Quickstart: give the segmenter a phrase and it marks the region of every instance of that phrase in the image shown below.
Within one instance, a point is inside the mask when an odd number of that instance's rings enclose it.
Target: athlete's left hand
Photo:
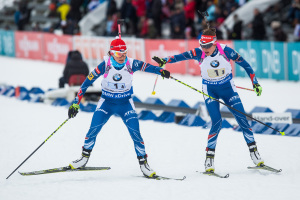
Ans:
[[[170,77],[170,72],[166,70],[161,70],[160,72],[162,77],[165,78],[169,79]]]
[[[152,57],[152,59],[159,64],[159,67],[162,67],[163,68],[167,62],[168,61],[166,61],[163,59],[156,56]]]
[[[257,95],[258,96],[260,96],[262,92],[262,87],[257,83],[253,85],[253,88],[255,92]]]

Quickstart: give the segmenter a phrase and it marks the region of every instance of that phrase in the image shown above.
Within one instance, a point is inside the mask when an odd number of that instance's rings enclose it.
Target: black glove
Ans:
[[[69,107],[68,114],[69,119],[70,118],[74,118],[77,114],[80,107],[79,105],[74,103],[75,104],[73,104]]]
[[[155,55],[152,59],[159,64],[159,67],[164,67],[167,62],[168,61],[166,61],[163,59],[156,56]]]
[[[165,78],[169,79],[170,77],[170,72],[166,70],[161,70],[160,72],[162,77]]]

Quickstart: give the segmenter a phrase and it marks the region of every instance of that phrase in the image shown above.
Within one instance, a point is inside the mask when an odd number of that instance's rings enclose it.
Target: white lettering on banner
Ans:
[[[267,123],[283,123],[292,124],[292,114],[290,112],[282,113],[274,113],[268,112],[266,113],[252,113],[252,117],[262,122]]]
[[[158,50],[154,50],[150,51],[150,57],[153,58],[151,57],[156,56],[158,55],[163,58],[168,56],[180,54],[181,52],[177,50],[165,50],[165,46],[162,44],[160,44],[158,48]]]
[[[255,73],[257,70],[257,65],[258,67],[257,62],[257,58],[256,60],[257,56],[256,51],[255,49],[250,49],[249,53],[250,51],[250,56],[249,56],[250,58],[249,59],[250,65],[253,69]]]
[[[292,71],[294,75],[298,75],[300,70],[300,52],[294,50],[293,52],[292,50]]]
[[[67,54],[69,50],[69,46],[67,44],[59,43],[58,44],[57,38],[55,38],[51,41],[53,42],[48,42],[47,45],[47,51],[52,54],[53,54],[54,58],[52,59],[57,60],[58,60],[58,56],[59,54],[63,54],[63,55]]]
[[[265,49],[263,49],[262,52],[262,63],[263,73],[268,73],[269,71],[270,68],[271,70],[271,61],[272,63],[271,53]]]
[[[238,50],[239,53],[244,59],[245,60],[248,62],[253,69],[255,73],[257,70],[257,54],[255,49],[251,48],[250,47],[249,51],[245,49],[242,48]],[[246,76],[246,73],[244,69],[243,71],[245,74]],[[240,69],[242,69],[241,67]]]
[[[27,57],[29,56],[29,51],[40,51],[40,49],[38,41],[34,40],[29,40],[25,34],[21,40],[19,40],[19,44],[20,50],[24,52],[24,56]]]
[[[272,61],[272,72],[276,74],[280,74],[281,70],[280,61],[280,54],[278,50],[273,50]]]
[[[262,64],[263,72],[266,73],[272,73],[279,74],[281,73],[280,56],[279,51],[275,50],[274,50],[271,52],[265,49],[263,49],[262,52]],[[271,72],[270,71],[268,70],[271,70]]]

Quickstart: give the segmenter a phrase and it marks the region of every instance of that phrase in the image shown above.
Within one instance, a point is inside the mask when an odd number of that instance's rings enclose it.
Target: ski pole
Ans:
[[[254,91],[255,90],[247,88],[236,86],[236,88],[242,89],[250,91]]]
[[[20,167],[36,152],[39,148],[47,142],[47,140],[48,140],[53,136],[51,135],[55,135],[53,134],[57,132],[56,131],[60,129],[70,118],[69,118],[65,120],[53,133],[34,150],[21,164],[5,179],[7,179]]]
[[[191,86],[190,86],[187,84],[171,76],[170,77],[170,78],[190,88],[210,98],[218,102],[235,111],[239,112],[239,113],[244,115],[253,120],[260,123],[261,124],[265,125],[265,126],[274,130],[277,132],[278,132],[282,135],[285,135],[285,133],[278,130],[260,121],[247,114],[240,111],[222,102],[215,98],[214,98],[207,94]]]
[[[118,31],[119,39],[121,39],[121,26],[124,22],[126,20],[122,19],[118,19],[117,21],[118,27]]]
[[[152,93],[152,95],[155,95],[155,89],[158,78],[158,75],[157,75],[154,85]]]

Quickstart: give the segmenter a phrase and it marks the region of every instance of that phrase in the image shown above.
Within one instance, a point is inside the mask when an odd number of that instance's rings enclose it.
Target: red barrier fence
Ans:
[[[103,61],[103,56],[107,55],[110,43],[115,38],[83,36],[68,36],[62,35],[62,36],[46,33],[24,32],[15,32],[16,53],[16,57],[43,60],[53,62],[66,63],[66,57],[69,51],[75,49],[79,50],[82,54],[84,59],[91,68],[96,67],[99,63]],[[156,65],[158,64],[152,60],[152,56],[166,57],[176,55],[199,47],[198,40],[155,40],[145,39],[147,40],[132,38],[122,38],[126,43],[128,50],[128,56],[140,60]],[[166,65],[166,69],[173,73],[197,75],[201,74],[198,61],[190,60]],[[228,46],[233,48],[233,41],[220,41],[220,43],[227,44]],[[234,73],[234,67],[233,69],[233,75]]]
[[[68,52],[73,49],[72,36],[60,36],[52,34],[43,33],[27,32],[15,32],[15,41],[16,57],[21,58],[27,58],[31,59],[44,60],[54,62],[65,63]]]

